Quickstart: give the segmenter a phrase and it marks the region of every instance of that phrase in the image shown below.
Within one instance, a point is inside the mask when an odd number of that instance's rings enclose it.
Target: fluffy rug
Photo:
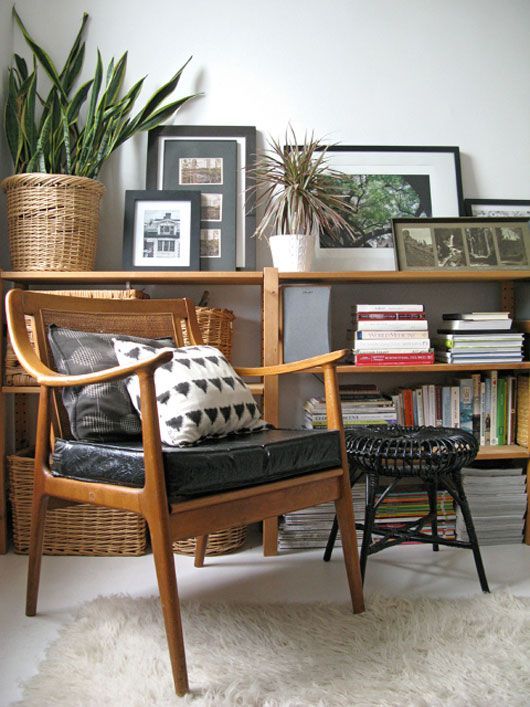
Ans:
[[[468,599],[438,600],[375,597],[368,600],[368,611],[354,617],[346,606],[319,604],[255,605],[184,605],[184,627],[192,694],[180,700],[174,696],[164,630],[158,600],[123,597],[100,598],[84,606],[73,623],[64,627],[35,676],[26,685],[22,706],[111,707],[161,706],[180,704],[219,706],[237,705],[271,707],[358,705],[434,707],[438,705],[486,707],[529,705],[530,695],[530,599],[518,599],[505,593]]]

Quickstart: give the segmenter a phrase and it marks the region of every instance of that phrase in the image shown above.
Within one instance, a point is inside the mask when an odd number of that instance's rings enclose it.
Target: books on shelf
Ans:
[[[521,468],[463,468],[462,473],[462,481],[473,518],[475,528],[480,545],[521,543],[523,538],[524,520],[527,504],[527,496],[526,481]],[[458,507],[456,517],[456,530],[458,539],[467,542],[469,539],[461,511]]]
[[[432,364],[434,360],[428,333],[428,325],[423,305],[392,305],[378,305],[379,309],[369,309],[373,305],[357,305],[352,308],[354,334],[352,344],[354,363],[358,366],[392,366]]]
[[[346,392],[345,388],[340,389],[342,416],[345,429],[361,425],[368,425],[395,424],[397,420],[395,407],[391,398],[383,396],[375,386],[369,388],[361,386],[357,389],[353,386],[349,386]],[[322,429],[327,427],[327,414],[325,400],[314,398],[306,401],[304,408],[304,427],[308,429]]]
[[[450,331],[497,331],[510,330],[512,323],[512,318],[505,318],[507,319],[487,320],[465,320],[461,319],[449,320],[444,320],[443,330]]]
[[[444,314],[444,328],[438,329],[438,333],[432,338],[435,349],[435,357],[437,362],[454,364],[503,362],[510,363],[517,363],[523,360],[524,333],[510,331],[512,321],[508,312],[486,312],[480,313],[475,312],[466,314]]]
[[[481,321],[492,321],[510,318],[509,312],[471,312],[469,313],[446,313],[441,316],[445,320],[458,320]]]
[[[460,378],[447,385],[431,384],[401,388],[391,396],[395,406],[398,424],[407,425],[425,425],[437,427],[458,427],[474,434],[482,446],[512,445],[516,443],[517,417],[517,401],[520,387],[528,387],[528,380],[527,376],[499,375],[497,371],[490,371],[485,374],[475,374]]]

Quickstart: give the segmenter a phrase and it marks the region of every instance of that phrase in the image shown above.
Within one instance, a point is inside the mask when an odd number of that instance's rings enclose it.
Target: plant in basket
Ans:
[[[145,77],[136,82],[126,92],[123,87],[127,64],[127,51],[116,62],[113,57],[105,68],[99,49],[93,78],[83,83],[79,81],[85,54],[84,36],[89,15],[84,13],[79,31],[63,66],[59,69],[48,54],[30,35],[17,12],[13,9],[15,20],[33,54],[30,67],[17,53],[10,69],[5,107],[5,130],[15,174],[1,182],[8,199],[8,226],[12,265],[15,270],[88,270],[93,269],[99,221],[99,207],[104,188],[97,178],[103,164],[118,147],[135,134],[155,127],[169,118],[194,95],[166,101],[174,91],[189,60],[138,110],[134,111]],[[38,85],[42,74],[50,83],[49,91],[44,95]]]

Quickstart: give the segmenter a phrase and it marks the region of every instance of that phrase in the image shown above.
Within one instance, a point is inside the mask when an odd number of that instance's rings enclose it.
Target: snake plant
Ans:
[[[9,72],[7,98],[5,106],[5,129],[9,148],[13,161],[15,173],[37,172],[66,174],[96,178],[104,162],[119,146],[135,134],[153,128],[170,118],[175,111],[196,95],[190,95],[162,104],[174,91],[189,60],[132,116],[133,109],[141,91],[145,77],[139,80],[126,92],[122,91],[127,63],[127,51],[115,62],[113,57],[105,69],[99,49],[93,78],[78,85],[85,54],[84,36],[89,14],[84,13],[80,28],[62,69],[58,69],[46,51],[37,44],[28,32],[16,10],[12,8],[15,20],[33,54],[30,69],[23,57],[16,54]],[[44,71],[52,86],[46,96],[40,94],[38,84],[38,70]]]

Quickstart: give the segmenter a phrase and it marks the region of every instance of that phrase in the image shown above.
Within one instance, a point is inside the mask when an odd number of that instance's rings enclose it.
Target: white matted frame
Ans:
[[[427,146],[355,146],[335,145],[327,148],[328,164],[332,168],[351,175],[423,175],[428,177],[430,196],[430,213],[425,212],[425,216],[456,217],[463,214],[463,200],[459,147]],[[322,247],[317,239],[314,269],[318,271],[381,270],[397,270],[397,261],[394,247],[346,247]],[[391,217],[398,217],[405,214],[395,213]],[[391,223],[389,223],[389,233],[391,233]]]
[[[237,145],[237,184],[236,207],[236,251],[235,264],[237,270],[254,270],[256,266],[256,247],[254,235],[256,227],[256,202],[254,190],[254,180],[251,169],[255,162],[256,148],[256,126],[178,126],[161,126],[149,131],[148,146],[146,184],[148,189],[163,189],[167,187],[163,182],[164,158],[164,146],[167,141],[178,140],[191,140],[217,141],[222,140],[235,141]]]
[[[527,217],[530,221],[530,200],[502,199],[486,199],[470,198],[465,200],[465,212],[467,216],[482,217],[510,217],[514,218]]]

